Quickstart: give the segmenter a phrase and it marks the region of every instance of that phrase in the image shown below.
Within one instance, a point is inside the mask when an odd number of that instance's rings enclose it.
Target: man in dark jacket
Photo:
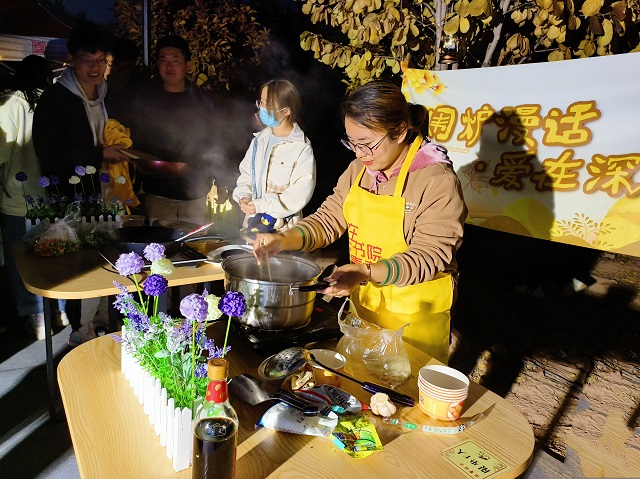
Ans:
[[[191,53],[187,42],[179,36],[169,35],[159,39],[157,45],[158,72],[163,83],[137,96],[132,109],[136,114],[130,126],[134,149],[142,150],[164,161],[158,163],[139,161],[138,166],[143,175],[142,188],[145,193],[145,209],[150,225],[157,219],[179,220],[197,224],[205,223],[206,196],[211,188],[214,175],[214,143],[211,138],[217,133],[213,130],[214,110],[212,98],[186,78],[191,66]]]

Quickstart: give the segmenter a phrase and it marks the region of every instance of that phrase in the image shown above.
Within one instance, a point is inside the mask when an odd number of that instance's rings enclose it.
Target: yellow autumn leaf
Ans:
[[[539,7],[544,10],[549,10],[552,6],[552,0],[537,0],[537,2],[536,2]]]
[[[196,85],[199,86],[200,86],[205,83],[208,79],[208,77],[203,73],[199,73],[196,79]]]
[[[551,62],[556,61],[560,61],[564,60],[564,54],[558,50],[555,50],[548,55],[548,61]]]
[[[468,12],[469,8],[469,4],[468,0],[461,0],[458,5],[457,11],[459,16],[463,18],[464,18],[469,14]]]
[[[560,30],[557,26],[553,25],[549,28],[549,29],[547,33],[548,38],[552,39],[553,40],[557,39],[560,35]]]
[[[613,37],[613,25],[611,20],[605,18],[602,22],[602,25],[604,33],[602,36],[598,37],[597,42],[600,47],[604,47],[610,43]]]
[[[582,7],[581,11],[584,17],[589,17],[594,15],[598,13],[603,5],[605,0],[586,0]],[[589,56],[591,55],[586,55]]]
[[[587,41],[584,48],[584,52],[587,57],[592,57],[596,51],[596,47],[594,42],[590,40],[588,41]]]
[[[400,64],[398,61],[394,61],[394,63],[392,67],[392,71],[395,75],[396,74],[400,72]]]
[[[460,17],[456,15],[448,21],[444,26],[444,30],[445,34],[450,35],[452,35],[458,32],[459,27],[459,23]]]
[[[468,18],[464,17],[465,18],[461,18],[459,28],[461,33],[466,33],[469,31],[470,25]]]
[[[487,0],[473,0],[469,3],[468,12],[469,14],[475,17],[482,15],[485,11],[487,7]]]
[[[399,11],[395,8],[393,7],[391,7],[387,9],[387,11],[390,15],[394,17],[395,20],[400,21],[400,15]]]

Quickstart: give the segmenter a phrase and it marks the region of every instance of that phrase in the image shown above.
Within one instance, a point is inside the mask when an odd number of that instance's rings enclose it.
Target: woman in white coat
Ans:
[[[10,282],[9,286],[18,316],[24,320],[26,328],[39,340],[45,339],[43,299],[27,291],[18,272],[11,247],[14,242],[21,240],[25,233],[25,216],[27,212],[26,195],[33,197],[46,196],[46,190],[38,184],[41,173],[32,140],[32,127],[35,107],[42,91],[50,85],[52,80],[52,73],[45,59],[34,54],[24,58],[17,67],[14,82],[14,90],[0,97],[0,218],[5,265]],[[53,320],[55,325],[64,326],[68,324],[64,300],[60,300]]]
[[[284,231],[297,222],[302,216],[302,210],[310,200],[315,187],[315,161],[311,143],[297,123],[301,105],[300,96],[295,86],[287,80],[271,80],[262,86],[260,100],[256,101],[259,119],[267,127],[255,135],[240,165],[240,175],[232,195],[245,215],[245,226],[249,225],[249,237],[254,236],[251,231],[253,225],[254,233],[268,230]]]

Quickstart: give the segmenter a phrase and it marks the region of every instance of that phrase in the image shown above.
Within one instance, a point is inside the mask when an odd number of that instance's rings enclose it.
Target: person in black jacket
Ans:
[[[40,99],[34,115],[33,134],[34,147],[44,176],[56,175],[60,180],[58,187],[61,193],[71,198],[74,193],[73,185],[68,183],[69,178],[76,174],[75,167],[94,166],[99,172],[103,161],[110,162],[126,161],[127,157],[120,150],[118,145],[103,147],[103,131],[108,117],[104,102],[107,88],[104,76],[107,65],[106,55],[109,50],[109,36],[101,30],[93,27],[80,27],[72,30],[67,43],[69,65],[55,84],[45,90]],[[98,175],[91,175],[95,188],[99,191]]]
[[[169,35],[159,39],[156,47],[157,51],[158,71],[161,81],[140,93],[134,101],[131,110],[136,113],[131,120],[127,118],[127,125],[130,129],[134,148],[149,154],[164,161],[153,163],[137,163],[142,177],[142,188],[145,194],[145,207],[148,221],[151,225],[157,219],[181,221],[197,224],[205,223],[206,212],[206,197],[212,186],[215,167],[220,164],[220,149],[215,146],[226,133],[212,126],[216,121],[213,97],[187,79],[187,73],[191,67],[191,53],[188,43],[178,35]]]

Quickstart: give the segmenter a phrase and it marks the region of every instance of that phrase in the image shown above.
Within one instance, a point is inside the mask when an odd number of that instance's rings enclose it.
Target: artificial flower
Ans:
[[[206,320],[208,311],[208,303],[200,294],[190,294],[183,299],[180,304],[180,311],[185,317],[185,318],[193,321],[202,322]]]
[[[169,259],[165,258],[161,258],[152,262],[151,268],[151,272],[154,274],[169,275],[174,271],[175,267]]]
[[[128,276],[140,273],[144,265],[144,260],[138,254],[134,252],[126,253],[121,255],[116,262],[115,266],[119,274],[123,276]]]
[[[165,257],[165,246],[157,243],[151,243],[144,248],[143,253],[144,257],[150,261],[156,261]]]
[[[95,167],[91,165],[88,165],[84,168],[86,173],[87,174],[91,175],[96,173],[96,171],[97,171]]]
[[[75,173],[80,177],[85,175],[86,174],[86,170],[85,167],[81,166],[76,166],[75,169]]]
[[[44,188],[49,186],[50,182],[50,180],[45,176],[38,178],[38,184],[39,186]]]
[[[166,292],[168,288],[168,280],[161,275],[153,274],[147,278],[144,283],[144,293],[149,296],[160,296]]]
[[[204,297],[208,304],[208,314],[206,320],[207,322],[218,320],[222,315],[222,311],[218,308],[220,298],[212,294],[209,294]]]
[[[69,183],[73,185],[79,184],[80,182],[80,177],[75,175],[72,175],[69,179]]]

